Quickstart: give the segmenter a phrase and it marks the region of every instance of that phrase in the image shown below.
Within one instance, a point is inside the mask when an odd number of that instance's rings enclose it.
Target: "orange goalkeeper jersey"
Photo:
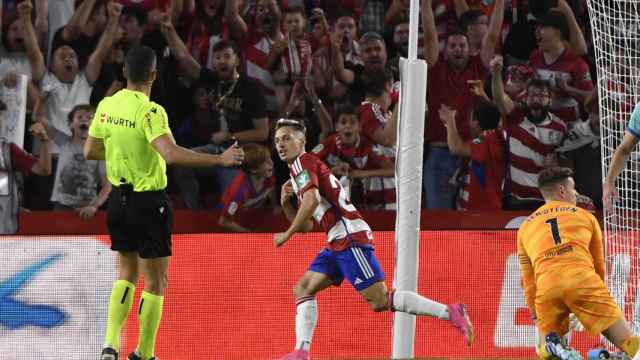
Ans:
[[[571,204],[557,201],[550,201],[530,215],[520,227],[517,234],[517,249],[525,294],[529,308],[533,310],[536,288],[542,287],[549,288],[555,284],[537,284],[536,280],[542,275],[550,272],[561,272],[565,269],[581,267],[595,272],[604,280],[605,271],[604,254],[604,248],[601,229],[597,219],[589,212]]]

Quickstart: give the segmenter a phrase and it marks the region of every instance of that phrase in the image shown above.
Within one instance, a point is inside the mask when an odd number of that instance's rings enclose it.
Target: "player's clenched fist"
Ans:
[[[238,146],[237,142],[224,151],[221,156],[222,160],[222,166],[232,166],[241,165],[244,160],[244,150]]]
[[[281,206],[285,206],[288,202],[290,198],[294,195],[294,190],[290,180],[288,180],[282,185],[281,192],[281,198],[280,200]]]
[[[273,242],[276,247],[279,247],[283,245],[290,237],[290,235],[289,234],[285,232],[280,232],[282,233],[278,233],[274,234]]]
[[[20,2],[17,6],[17,10],[18,14],[21,18],[29,17],[31,14],[33,7],[33,6],[30,0]]]
[[[503,57],[496,54],[490,62],[490,69],[492,74],[500,73],[502,71],[503,67]]]

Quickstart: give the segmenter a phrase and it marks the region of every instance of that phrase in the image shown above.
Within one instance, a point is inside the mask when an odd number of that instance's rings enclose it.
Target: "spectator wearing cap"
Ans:
[[[579,114],[579,109],[593,87],[588,65],[565,44],[565,40],[569,38],[569,28],[564,15],[557,11],[551,11],[538,19],[537,36],[539,49],[533,52],[529,60],[529,64],[535,71],[538,78],[548,80],[552,86],[552,97],[551,110],[564,121],[568,123],[578,120]]]
[[[566,45],[570,47],[576,55],[581,56],[587,55],[588,49],[587,44],[580,27],[571,8],[565,0],[538,0],[525,2],[523,1],[518,1],[513,13],[517,15],[506,36],[504,46],[505,65],[509,66],[515,64],[520,64],[526,62],[537,47],[538,42],[536,35],[537,19],[542,17],[551,10],[558,11],[564,15],[569,27],[569,37]]]
[[[430,75],[427,82],[427,121],[425,127],[425,139],[429,146],[424,160],[423,173],[423,186],[426,197],[427,209],[453,209],[456,190],[449,182],[458,167],[459,158],[450,152],[447,143],[446,130],[438,115],[439,108],[444,104],[456,111],[456,126],[463,140],[467,141],[471,139],[468,119],[470,115],[474,99],[473,87],[476,82],[485,78],[488,72],[489,64],[494,53],[497,37],[486,36],[478,55],[471,56],[469,52],[469,40],[466,34],[460,31],[452,32],[446,38],[444,50],[440,53],[431,0],[422,0],[422,14],[425,44],[425,58],[429,68]]]
[[[51,47],[53,52],[62,45],[67,45],[74,49],[77,55],[80,66],[84,67],[87,62],[89,57],[95,48],[99,40],[107,25],[107,12],[105,0],[84,0],[75,2],[75,11],[68,23],[57,30],[53,37],[53,41]]]

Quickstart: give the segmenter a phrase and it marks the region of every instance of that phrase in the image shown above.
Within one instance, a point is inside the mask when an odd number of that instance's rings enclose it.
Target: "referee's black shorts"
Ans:
[[[111,249],[120,252],[137,252],[141,258],[155,258],[171,256],[171,232],[173,221],[173,212],[170,200],[165,191],[153,191],[141,192],[125,191],[122,187],[114,186],[108,198],[107,223],[112,242]]]

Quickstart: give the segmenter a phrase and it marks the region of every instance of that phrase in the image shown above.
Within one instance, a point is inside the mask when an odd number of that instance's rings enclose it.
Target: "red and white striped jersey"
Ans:
[[[506,127],[508,136],[509,156],[510,165],[509,167],[511,194],[520,199],[531,199],[542,200],[542,196],[538,189],[538,175],[544,168],[545,158],[561,145],[568,131],[565,123],[556,116],[550,113],[547,119],[537,124],[530,122],[523,112],[517,110],[508,116]]]
[[[530,66],[534,69],[538,78],[550,81],[554,89],[557,89],[554,85],[558,80],[562,79],[569,85],[584,91],[590,91],[594,88],[587,63],[568,49],[565,49],[564,53],[555,61],[551,64],[547,64],[544,58],[543,51],[539,50],[534,51],[530,57],[529,62]],[[579,119],[579,103],[567,94],[563,92],[554,91],[552,98],[551,109],[559,118],[566,122],[572,122]]]
[[[336,177],[331,173],[329,168],[316,156],[310,153],[302,153],[293,163],[289,165],[290,169],[291,182],[299,201],[302,201],[303,194],[310,189],[317,188],[319,195],[319,203],[313,214],[313,218],[327,234],[328,247],[335,251],[340,251],[352,245],[373,247],[373,236],[370,228],[356,208],[350,201],[346,192]]]
[[[272,75],[267,66],[267,61],[268,55],[273,45],[273,41],[267,35],[252,28],[250,28],[247,34],[241,43],[242,58],[244,61],[244,71],[246,76],[254,80],[261,87],[267,101],[267,109],[271,112],[278,112],[278,107],[275,94],[275,86]]]
[[[361,137],[354,146],[348,146],[341,143],[340,138],[337,133],[326,138],[311,151],[319,158],[319,159],[332,168],[342,163],[348,163],[351,169],[362,169],[366,170],[381,169],[384,161],[390,158],[380,153],[374,144],[366,139]],[[389,210],[396,210],[395,177],[373,177],[363,179],[365,201],[366,206],[379,207]]]
[[[363,101],[360,106],[359,111],[359,118],[361,126],[361,134],[369,141],[379,147],[383,155],[391,158],[395,158],[395,147],[388,147],[377,144],[374,138],[375,132],[380,128],[386,125],[392,115],[391,111],[382,107],[376,103],[368,101]]]

